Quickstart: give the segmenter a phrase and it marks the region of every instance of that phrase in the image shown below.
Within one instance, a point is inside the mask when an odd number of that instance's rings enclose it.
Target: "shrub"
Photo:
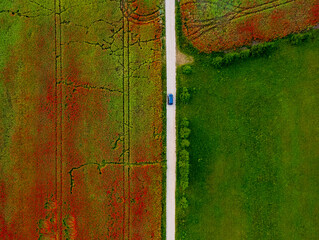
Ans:
[[[183,139],[181,142],[181,146],[182,148],[186,148],[190,146],[190,142],[186,139]]]
[[[183,87],[180,93],[180,98],[181,102],[186,103],[189,101],[190,97],[190,93],[189,93],[187,88],[185,87]]]
[[[305,33],[301,33],[292,35],[289,40],[290,40],[290,43],[294,45],[298,45],[312,37],[312,32],[307,32]]]
[[[185,117],[184,117],[181,122],[181,126],[184,127],[188,127],[189,125],[189,120]]]
[[[190,129],[186,127],[182,127],[180,130],[180,136],[183,140],[184,139],[188,138],[191,131]]]
[[[186,198],[187,197],[182,197],[180,201],[180,205],[182,209],[187,209],[188,207],[188,202]]]
[[[224,65],[224,61],[222,57],[217,57],[212,60],[212,65],[216,68],[220,68]]]
[[[269,53],[276,48],[276,46],[274,42],[266,42],[264,43],[258,44],[251,47],[251,55],[255,57],[261,56]]]
[[[224,57],[224,61],[223,61],[225,65],[228,65],[234,62],[239,58],[239,54],[236,52],[229,52],[231,53],[227,53]]]
[[[184,65],[182,68],[182,73],[188,75],[192,73],[193,71],[193,70],[191,65]]]
[[[184,191],[185,191],[189,185],[189,165],[188,161],[184,162],[183,161],[179,161],[179,165],[180,179],[180,184],[183,192]]]
[[[189,154],[187,150],[183,149],[184,150],[181,150],[179,154],[180,160],[180,161],[185,162],[189,161]]]
[[[263,44],[258,44],[251,47],[251,53],[253,57],[254,55],[254,57],[262,55],[264,51],[264,49],[262,45]]]
[[[246,50],[242,50],[239,54],[239,57],[242,59],[247,59],[250,55],[250,50],[248,49],[244,49]]]

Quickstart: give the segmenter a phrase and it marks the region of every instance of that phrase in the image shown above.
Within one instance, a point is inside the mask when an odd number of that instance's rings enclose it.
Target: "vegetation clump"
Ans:
[[[179,96],[179,100],[183,103],[185,104],[189,102],[191,96],[187,87],[183,87],[180,92]]]
[[[189,121],[186,117],[182,118],[180,122],[179,139],[178,165],[179,180],[180,192],[182,197],[179,199],[179,203],[181,208],[180,218],[181,217],[186,214],[185,213],[185,212],[188,207],[188,202],[186,197],[185,196],[185,192],[189,185],[189,171],[190,167],[189,160],[190,160],[189,153],[187,149],[190,145],[190,143],[188,139],[191,131],[188,127],[189,127]]]
[[[291,35],[289,39],[290,43],[293,45],[298,45],[304,42],[313,37],[313,34],[310,30],[309,32],[305,32]]]
[[[190,65],[184,65],[182,68],[182,73],[186,75],[188,75],[192,73],[193,71],[192,66]]]
[[[274,42],[265,42],[255,45],[254,45],[247,49],[245,49],[239,52],[231,52],[227,53],[222,56],[218,56],[214,58],[213,59],[211,63],[215,68],[219,69],[223,67],[228,66],[238,61],[246,59],[250,57],[259,57],[269,55],[275,48],[276,50],[276,43]]]

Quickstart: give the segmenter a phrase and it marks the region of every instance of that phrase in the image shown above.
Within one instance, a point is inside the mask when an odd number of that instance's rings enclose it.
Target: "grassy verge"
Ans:
[[[190,155],[189,186],[182,192],[179,178],[177,184],[177,239],[315,239],[319,234],[318,226],[319,196],[318,158],[319,154],[319,112],[318,108],[319,96],[319,32],[314,30],[313,36],[300,44],[296,44],[289,38],[276,41],[276,50],[266,55],[241,59],[219,69],[212,65],[211,58],[193,52],[196,61],[191,67],[191,73],[183,74],[182,69],[178,69],[178,90],[186,86],[191,96],[187,104],[178,103],[177,123],[184,117],[189,118],[191,133],[189,137],[190,144],[188,148]],[[180,203],[183,195],[187,198],[188,207],[183,209]]]

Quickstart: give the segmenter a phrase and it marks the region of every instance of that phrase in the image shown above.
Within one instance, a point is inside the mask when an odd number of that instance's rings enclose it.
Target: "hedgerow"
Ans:
[[[212,59],[212,65],[216,68],[222,68],[222,67],[230,65],[241,60],[248,59],[246,58],[253,57],[257,57],[268,56],[271,52],[277,48],[277,46],[276,42],[265,42],[258,44],[254,45],[247,49],[242,50],[238,52],[231,52],[227,53],[222,56],[219,56]]]
[[[289,42],[293,45],[298,45],[304,42],[313,37],[313,32],[311,31],[307,32],[305,32],[291,35],[289,39]]]
[[[189,124],[189,120],[186,118],[182,118],[181,123],[180,121],[179,140],[179,144],[178,163],[179,179],[180,189],[184,199],[183,201],[185,202],[186,199],[184,195],[186,189],[188,188],[189,184],[189,159],[190,159],[188,150],[187,149],[190,145],[188,138],[190,134],[191,130],[188,128]],[[184,203],[184,207],[184,209],[186,205]]]

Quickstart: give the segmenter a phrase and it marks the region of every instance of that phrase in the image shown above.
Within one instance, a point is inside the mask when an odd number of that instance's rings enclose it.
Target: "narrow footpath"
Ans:
[[[167,93],[170,94],[170,93],[174,95],[174,105],[167,105],[167,143],[167,159],[166,200],[166,240],[175,240],[175,201],[176,179],[176,106],[175,102],[176,96],[176,44],[175,21],[175,0],[165,0],[165,7],[166,51],[166,58],[167,80]]]

